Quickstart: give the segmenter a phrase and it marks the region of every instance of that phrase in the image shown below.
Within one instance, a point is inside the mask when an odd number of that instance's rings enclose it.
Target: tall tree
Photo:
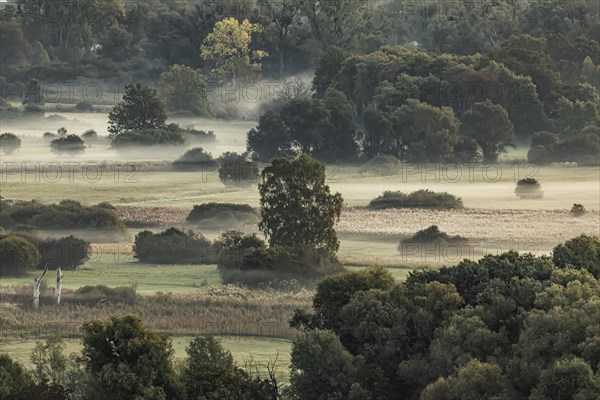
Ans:
[[[507,151],[507,147],[515,147],[515,141],[514,128],[505,109],[501,105],[493,104],[489,99],[484,102],[475,103],[472,107],[472,110],[464,114],[462,118],[460,130],[463,135],[474,139],[481,148],[485,162],[493,162],[497,161],[499,155]]]
[[[281,246],[293,248],[310,247],[325,251],[330,254],[335,254],[340,246],[334,226],[340,215],[343,202],[342,196],[338,193],[331,194],[329,186],[325,184],[325,166],[307,155],[303,154],[295,160],[290,160],[281,158],[273,160],[271,165],[263,169],[259,186],[261,209],[261,220],[258,228],[268,237],[270,246]]]
[[[191,68],[183,65],[172,65],[169,69],[160,76],[161,93],[169,110],[178,111],[188,111],[197,116],[206,117],[211,115],[206,92],[206,80],[199,74]]]
[[[164,103],[160,99],[156,90],[148,87],[140,83],[126,85],[125,92],[122,101],[117,104],[109,114],[109,126],[108,130],[111,135],[117,135],[128,130],[139,130],[143,132],[144,130],[164,127],[167,116]]]

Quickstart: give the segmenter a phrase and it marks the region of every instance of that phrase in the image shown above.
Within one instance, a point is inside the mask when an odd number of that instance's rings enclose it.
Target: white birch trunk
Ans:
[[[59,266],[56,271],[57,273],[56,282],[55,299],[55,303],[56,305],[60,305],[61,298],[62,284],[63,275],[61,270]]]
[[[33,289],[33,306],[35,309],[39,308],[40,287],[41,283],[42,280],[48,269],[48,265],[47,263],[43,271],[39,278],[35,278],[34,280]]]

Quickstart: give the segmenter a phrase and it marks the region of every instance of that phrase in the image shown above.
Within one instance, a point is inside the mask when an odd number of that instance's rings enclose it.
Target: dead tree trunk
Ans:
[[[63,275],[61,270],[59,266],[56,271],[57,273],[56,282],[55,299],[55,303],[56,305],[60,305],[62,287],[62,283]]]
[[[34,280],[33,289],[33,306],[35,309],[39,308],[40,287],[41,283],[42,280],[48,269],[48,265],[47,263],[42,273],[39,278],[35,278]]]

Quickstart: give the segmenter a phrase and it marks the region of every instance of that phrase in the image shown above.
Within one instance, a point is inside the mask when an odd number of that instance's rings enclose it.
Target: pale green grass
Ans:
[[[178,293],[191,292],[202,290],[211,285],[220,285],[220,279],[215,265],[156,265],[139,263],[129,255],[114,253],[116,254],[103,254],[87,262],[84,266],[72,271],[64,271],[63,288],[74,290],[86,285],[105,285],[111,287],[136,285],[138,293],[153,293],[158,291]],[[1,277],[0,281],[1,285],[31,284],[35,276],[39,275],[39,271],[31,272],[27,277],[13,278]],[[44,279],[48,285],[52,287],[55,277],[51,270]]]
[[[235,361],[241,368],[245,368],[246,362],[251,361],[263,374],[267,374],[267,365],[276,361],[277,373],[278,378],[285,382],[289,381],[289,369],[291,358],[291,342],[287,340],[270,338],[265,338],[242,336],[219,336],[223,347],[231,352]],[[37,341],[32,340],[0,342],[0,352],[7,353],[15,360],[31,368],[30,354]],[[186,356],[185,348],[193,338],[189,336],[173,337],[174,359],[183,360]],[[65,340],[65,354],[81,352],[82,345],[79,339]]]

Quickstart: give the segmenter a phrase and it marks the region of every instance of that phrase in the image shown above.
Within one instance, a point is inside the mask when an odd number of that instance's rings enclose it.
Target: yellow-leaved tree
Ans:
[[[254,24],[245,19],[240,23],[236,18],[226,18],[216,23],[211,33],[205,38],[201,47],[201,55],[202,59],[212,64],[211,74],[218,82],[226,82],[240,80],[251,80],[259,75],[261,68],[260,60],[268,55],[264,50],[251,50],[252,33],[260,33],[263,29],[260,24]]]

